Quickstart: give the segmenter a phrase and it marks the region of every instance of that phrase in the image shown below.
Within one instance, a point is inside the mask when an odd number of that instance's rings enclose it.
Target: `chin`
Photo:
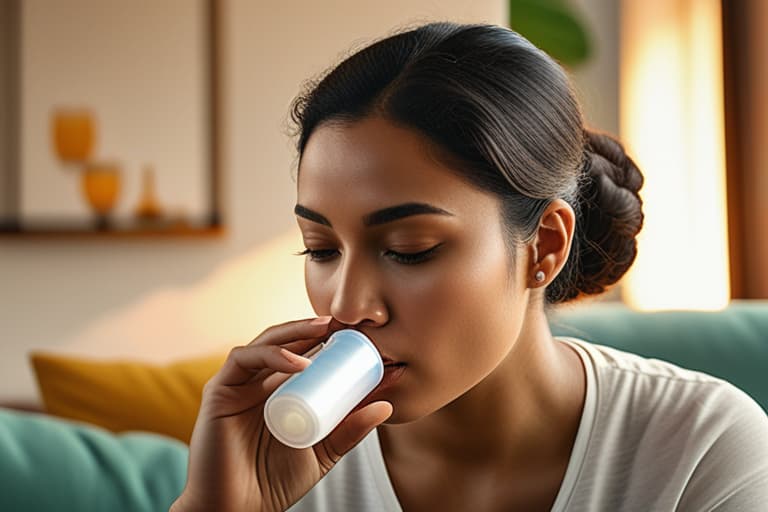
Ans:
[[[392,400],[387,400],[393,405],[393,414],[383,423],[389,425],[394,425],[410,423],[419,420],[428,416],[434,412],[434,410],[428,410],[415,404],[410,404],[406,401]]]

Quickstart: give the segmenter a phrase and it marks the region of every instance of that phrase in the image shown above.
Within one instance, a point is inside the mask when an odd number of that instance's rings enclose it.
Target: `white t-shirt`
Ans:
[[[732,384],[708,375],[683,369],[671,364],[571,338],[558,338],[578,351],[586,370],[587,382],[584,409],[569,463],[552,511],[654,511],[768,511],[768,417],[756,402]],[[383,459],[377,434],[375,430],[339,462],[313,489],[289,510],[293,512],[401,511]]]

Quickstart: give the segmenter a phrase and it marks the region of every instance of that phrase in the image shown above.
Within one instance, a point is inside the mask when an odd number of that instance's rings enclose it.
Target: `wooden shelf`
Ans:
[[[222,225],[194,226],[175,225],[177,226],[120,226],[104,229],[91,229],[80,226],[66,226],[0,227],[0,240],[19,239],[58,239],[63,240],[80,239],[214,239],[223,237],[227,231]]]

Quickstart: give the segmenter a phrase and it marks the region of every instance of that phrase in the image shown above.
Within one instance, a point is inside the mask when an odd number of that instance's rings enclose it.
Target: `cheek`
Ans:
[[[334,292],[333,287],[333,282],[331,278],[331,274],[318,265],[314,264],[307,258],[304,271],[305,285],[307,296],[314,311],[318,316],[329,315]]]
[[[407,391],[397,397],[398,422],[421,417],[444,406],[476,385],[494,371],[505,358],[514,344],[522,322],[524,308],[505,249],[490,242],[483,250],[475,250],[457,256],[455,261],[446,261],[439,272],[410,280],[407,285],[411,293],[401,296],[403,320],[411,340],[418,340],[418,350],[412,352],[411,377]]]
[[[501,334],[506,330],[514,316],[516,294],[505,247],[494,240],[458,258],[435,279],[425,296],[429,295],[429,316],[435,335],[428,337],[437,345],[429,348],[436,357],[436,363],[443,361],[450,366],[479,363],[486,366],[490,364],[488,358],[496,360],[505,347],[500,347],[501,340],[509,340]],[[471,361],[467,361],[467,355],[471,355]]]
[[[398,347],[398,354],[410,360],[412,378],[407,403],[421,411],[435,410],[465,392],[492,372],[506,356],[513,345],[522,322],[522,302],[504,242],[489,238],[453,251],[431,265],[425,265],[422,271],[415,269],[408,274],[408,278],[399,278],[396,286],[392,286],[391,305],[395,310],[398,322],[393,329],[404,343]]]

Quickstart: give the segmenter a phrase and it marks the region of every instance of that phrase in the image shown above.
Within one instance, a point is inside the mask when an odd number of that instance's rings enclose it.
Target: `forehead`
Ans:
[[[438,160],[436,150],[425,137],[413,130],[398,126],[380,117],[370,117],[350,123],[331,123],[322,125],[315,130],[308,141],[299,167],[298,180],[298,203],[309,207],[325,205],[330,201],[362,201],[371,208],[388,206],[394,202],[410,201],[453,202],[469,195],[483,194]]]

